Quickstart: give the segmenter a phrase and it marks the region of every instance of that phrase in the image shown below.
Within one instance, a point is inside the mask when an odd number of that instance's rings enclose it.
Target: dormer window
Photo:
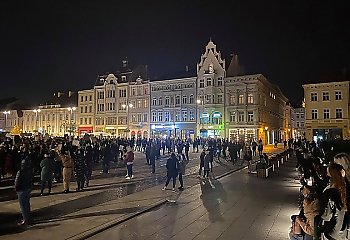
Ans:
[[[122,81],[126,81],[126,76],[121,76]]]
[[[211,75],[214,71],[213,68],[213,64],[209,64],[208,71]]]

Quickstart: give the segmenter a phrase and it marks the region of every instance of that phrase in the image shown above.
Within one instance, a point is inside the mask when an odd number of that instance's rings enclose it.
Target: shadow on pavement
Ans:
[[[224,220],[223,219],[221,213],[220,207],[220,203],[225,202],[226,202],[227,198],[227,194],[222,185],[220,181],[213,179],[204,179],[200,184],[202,195],[201,193],[200,199],[202,200],[203,204],[203,205],[206,209],[207,210],[210,222],[215,222]]]

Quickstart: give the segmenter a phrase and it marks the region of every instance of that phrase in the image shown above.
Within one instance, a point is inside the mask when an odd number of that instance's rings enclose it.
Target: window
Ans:
[[[138,100],[137,101],[137,108],[142,108],[142,100],[140,99]]]
[[[123,82],[126,81],[126,76],[121,76],[121,78]]]
[[[342,109],[338,108],[336,110],[336,119],[342,119],[343,118]]]
[[[91,114],[92,110],[92,106],[89,106],[89,111]]]
[[[127,93],[126,95],[126,89],[120,89],[119,92],[119,97],[126,97]]]
[[[194,110],[190,110],[189,113],[190,121],[196,120],[195,119],[195,114]]]
[[[88,99],[87,95],[86,97],[85,95],[85,101],[89,100]]]
[[[213,96],[210,95],[206,95],[206,103],[211,103],[212,101],[211,97]]]
[[[81,98],[81,102],[85,101],[84,100],[82,95]]]
[[[152,100],[152,104],[154,107],[157,103],[157,100],[158,99],[154,98]]]
[[[236,116],[235,112],[230,112],[230,122],[235,122]]]
[[[222,94],[218,94],[217,104],[218,103],[219,104],[223,103],[223,95]]]
[[[136,95],[136,90],[134,86],[131,91],[131,95],[133,96]]]
[[[80,109],[81,114],[82,113],[83,113],[84,108],[82,106]]]
[[[137,114],[137,122],[141,123],[142,121],[142,114]]]
[[[300,127],[300,122],[298,120],[296,123],[296,127]]]
[[[240,94],[238,100],[238,104],[244,104],[244,95],[242,94]]]
[[[99,93],[98,91],[98,99],[104,99],[104,92],[100,91]]]
[[[304,114],[301,114],[300,117],[302,120],[304,118]]]
[[[165,99],[165,106],[169,106],[170,104],[170,98],[168,95]]]
[[[162,97],[159,97],[158,102],[158,103],[161,107],[163,104],[163,102]]]
[[[323,101],[329,101],[330,100],[329,93],[330,92],[324,92],[323,91],[322,96]]]
[[[165,111],[164,114],[164,121],[168,122],[169,120],[170,122],[169,111]]]
[[[183,96],[182,99],[182,104],[187,104],[187,96]]]
[[[176,96],[175,99],[175,103],[176,105],[180,105],[180,96]]]
[[[213,124],[221,124],[222,122],[222,114],[219,112],[213,112],[212,115],[212,120]]]
[[[199,84],[199,88],[204,88],[204,79],[200,79]]]
[[[342,98],[342,92],[338,90],[336,91],[335,92],[335,100],[341,100]]]
[[[207,86],[211,86],[212,84],[212,80],[209,76],[207,79]]]
[[[311,114],[311,118],[313,119],[317,119],[318,117],[318,110],[316,109],[312,109]]]
[[[89,101],[92,101],[92,95],[89,96]]]
[[[194,102],[194,96],[192,93],[189,98],[189,104],[193,104]]]
[[[87,111],[88,109],[87,105],[86,107],[85,105],[85,113],[89,112]]]
[[[223,84],[223,78],[222,77],[218,77],[218,86],[222,86]]]
[[[324,119],[329,119],[330,117],[330,110],[328,109],[324,109],[323,113]]]
[[[80,123],[82,126],[83,122],[83,118],[80,118]]]
[[[137,91],[137,95],[142,95],[142,86],[138,86]]]
[[[143,104],[144,108],[148,108],[148,100],[146,99],[144,99]]]
[[[244,120],[244,112],[240,111],[238,113],[238,122],[243,122]]]
[[[311,101],[317,101],[317,93],[311,93]]]
[[[163,112],[158,112],[158,121],[161,122],[163,121]]]
[[[248,111],[247,117],[247,121],[249,122],[253,122],[254,120],[254,116],[253,111]]]
[[[187,112],[188,111],[184,110],[182,112],[182,117],[183,121],[187,121]]]
[[[146,86],[144,86],[144,94],[147,95],[148,93],[148,87]]]
[[[143,120],[144,122],[148,122],[148,115],[146,114],[143,115]]]
[[[180,111],[176,111],[176,117],[175,115],[176,121],[181,121],[181,112]]]
[[[155,122],[157,121],[157,113],[156,112],[152,112],[152,121]]]
[[[230,95],[230,104],[233,105],[235,104],[235,95]]]
[[[249,93],[248,96],[248,104],[254,104],[254,97],[252,93]]]
[[[90,116],[89,121],[90,126],[92,124],[92,120]]]

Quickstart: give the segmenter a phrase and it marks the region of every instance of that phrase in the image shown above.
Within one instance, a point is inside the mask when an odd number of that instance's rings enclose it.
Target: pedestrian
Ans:
[[[185,151],[186,161],[189,161],[189,152],[190,146],[189,141],[186,141],[185,146]]]
[[[178,174],[180,185],[179,190],[182,191],[184,190],[183,177],[183,176],[185,173],[185,169],[188,162],[188,161],[185,155],[183,154],[179,154],[178,156],[178,160],[177,164]]]
[[[110,170],[110,162],[113,161],[113,154],[110,143],[107,142],[104,149],[103,164],[103,172],[101,173],[108,174]]]
[[[259,141],[258,148],[258,152],[259,156],[263,155],[263,146],[262,141]]]
[[[172,191],[175,192],[176,180],[177,175],[178,177],[177,161],[178,161],[174,152],[172,152],[170,157],[167,161],[166,167],[167,171],[167,179],[165,185],[162,189],[162,190],[166,190],[167,187],[171,179],[173,180],[173,186]]]
[[[209,173],[210,169],[209,164],[211,160],[210,153],[209,153],[205,155],[204,160],[204,176],[202,177],[206,178],[209,178]]]
[[[251,146],[252,144],[252,152],[253,156],[256,156],[256,152],[257,144],[253,139]]]
[[[251,147],[249,143],[250,142],[246,142],[244,147],[243,150],[243,159],[244,161],[248,161],[248,173],[253,173],[252,158],[252,154]]]
[[[126,179],[130,180],[130,179],[134,178],[133,171],[134,154],[131,147],[128,146],[127,149],[126,157],[125,157],[124,161],[126,165],[127,169],[127,172]]]
[[[150,152],[150,162],[152,166],[152,172],[154,175],[155,171],[155,164],[157,152],[156,145],[155,146],[154,142],[151,143]]]
[[[74,159],[74,170],[76,175],[77,187],[76,191],[80,191],[83,190],[85,183],[85,176],[87,169],[87,168],[84,156],[84,149],[80,148],[78,149],[76,149],[76,153]]]
[[[40,162],[41,172],[41,190],[40,195],[42,196],[47,182],[48,190],[48,194],[52,193],[51,192],[52,186],[52,180],[55,164],[54,159],[53,161],[53,156],[51,155],[47,152],[45,152],[44,155],[44,159]]]
[[[86,181],[86,187],[90,186],[89,185],[89,181],[91,180],[93,164],[93,150],[92,146],[88,143],[85,150],[85,155],[86,171],[85,175]],[[116,153],[116,159],[118,154],[119,153]]]
[[[56,153],[58,154],[59,158],[62,163],[63,169],[63,181],[64,193],[69,193],[70,182],[72,173],[72,170],[74,166],[74,161],[70,155],[69,149],[65,148],[62,153],[58,151]]]
[[[19,203],[22,215],[22,220],[18,225],[22,226],[30,223],[30,213],[31,209],[30,202],[30,193],[32,188],[33,170],[31,166],[31,162],[29,157],[27,157],[21,161],[21,169],[17,172],[15,180],[15,190],[18,196]]]
[[[206,149],[202,149],[202,151],[200,155],[200,164],[199,169],[198,178],[200,178],[202,173],[202,168],[204,168],[204,159],[206,155],[205,150]]]

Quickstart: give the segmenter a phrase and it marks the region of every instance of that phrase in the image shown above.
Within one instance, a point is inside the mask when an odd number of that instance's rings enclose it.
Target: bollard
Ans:
[[[281,164],[285,163],[284,162],[284,158],[282,156],[281,158]]]
[[[274,173],[275,169],[275,164],[272,164],[272,170]]]
[[[280,166],[280,163],[278,159],[277,161],[277,168],[281,167]]]

